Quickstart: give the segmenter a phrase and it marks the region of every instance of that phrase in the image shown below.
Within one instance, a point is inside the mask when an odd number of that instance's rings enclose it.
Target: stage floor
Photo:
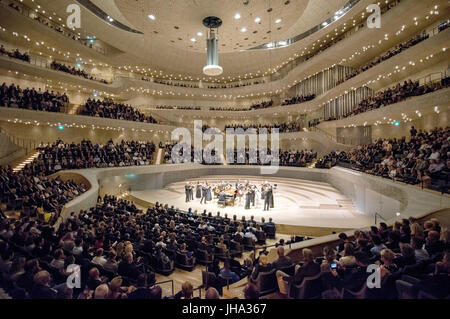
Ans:
[[[236,214],[239,219],[243,216],[249,218],[252,214],[258,222],[263,216],[267,221],[271,216],[275,223],[296,226],[339,228],[357,228],[370,226],[373,222],[373,217],[360,213],[349,198],[342,194],[335,188],[327,183],[304,180],[274,177],[234,176],[212,175],[189,180],[194,183],[207,181],[211,185],[223,180],[234,184],[238,178],[242,181],[247,180],[252,184],[259,185],[265,181],[272,184],[277,184],[277,188],[274,192],[274,207],[268,211],[263,211],[263,200],[257,198],[254,207],[248,210],[244,209],[244,198],[240,203],[236,199],[236,205],[232,207],[219,207],[215,198],[205,204],[200,204],[200,199],[195,198],[195,189],[194,193],[194,200],[187,203],[185,201],[184,181],[169,184],[163,189],[155,190],[133,191],[130,195],[146,202],[153,203],[158,202],[184,210],[191,208],[200,214],[205,209],[215,215],[219,210],[222,216],[227,213],[229,218]]]

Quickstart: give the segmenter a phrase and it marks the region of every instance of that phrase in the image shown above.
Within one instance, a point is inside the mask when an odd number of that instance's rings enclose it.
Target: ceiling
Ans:
[[[90,31],[99,39],[125,53],[115,56],[116,65],[138,65],[176,75],[181,74],[203,78],[202,69],[206,61],[206,37],[207,29],[201,24],[204,17],[214,15],[222,19],[223,23],[219,30],[219,42],[220,64],[224,69],[224,78],[247,74],[261,74],[292,57],[304,43],[301,41],[297,44],[282,49],[246,51],[248,49],[268,42],[284,40],[312,28],[332,15],[346,4],[349,0],[248,0],[248,4],[244,5],[245,0],[157,0],[153,1],[139,0],[114,0],[108,1],[90,0],[114,19],[132,28],[144,32],[143,36],[124,31],[110,25],[82,7],[82,28]],[[48,0],[35,0],[43,5],[63,15],[69,0],[54,1]],[[240,13],[240,19],[235,19],[235,13]],[[148,14],[154,15],[154,20],[149,19]],[[259,23],[254,22],[257,17],[261,19]],[[244,33],[241,28],[247,28]]]

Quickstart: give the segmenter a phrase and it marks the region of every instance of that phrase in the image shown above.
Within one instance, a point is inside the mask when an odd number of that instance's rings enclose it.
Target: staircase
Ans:
[[[36,159],[40,154],[40,152],[38,151],[36,151],[33,153],[28,157],[14,167],[13,166],[13,171],[16,172],[22,170],[25,166],[26,165],[30,163]]]

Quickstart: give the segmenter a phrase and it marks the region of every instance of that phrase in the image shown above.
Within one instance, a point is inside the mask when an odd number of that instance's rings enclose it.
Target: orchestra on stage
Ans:
[[[222,181],[215,184],[208,184],[208,182],[203,182],[197,181],[197,183],[189,182],[185,183],[185,190],[186,202],[194,201],[194,191],[195,193],[195,199],[200,200],[200,204],[205,204],[213,200],[217,200],[217,204],[221,207],[232,206],[244,206],[245,209],[258,208],[262,208],[266,211],[274,207],[274,191],[277,187],[277,184],[271,185],[268,181],[258,184],[252,184],[247,180],[242,182],[238,179],[235,183]]]

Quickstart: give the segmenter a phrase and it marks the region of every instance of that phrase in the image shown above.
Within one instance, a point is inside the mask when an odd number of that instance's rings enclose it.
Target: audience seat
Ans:
[[[254,283],[258,289],[260,296],[275,292],[276,291],[278,287],[276,275],[276,269],[272,269],[271,271],[267,272],[260,272],[255,280],[250,277],[250,282]]]
[[[396,280],[396,282],[395,283],[399,299],[417,299],[418,292],[416,287],[411,283],[406,281],[400,280]]]
[[[309,277],[305,277],[301,283],[297,285],[290,285],[288,296],[293,299],[307,299],[318,298],[322,293],[322,283],[321,272],[315,276]]]
[[[243,242],[245,251],[246,250],[254,250],[255,248],[255,244],[252,239],[253,238],[245,237],[244,236]]]
[[[266,235],[264,231],[256,231],[257,243],[261,245],[264,245],[266,242]]]
[[[155,266],[154,268],[156,272],[161,274],[165,276],[169,276],[175,269],[175,263],[173,260],[169,260],[171,261],[167,263],[163,263],[162,260],[155,260]]]
[[[267,238],[271,239],[275,239],[276,230],[275,227],[267,226],[264,229],[264,230],[266,234]]]
[[[296,264],[293,263],[293,264],[287,267],[284,267],[277,269],[289,275],[290,276],[294,276],[296,267]]]
[[[195,267],[195,257],[188,258],[186,255],[179,252],[176,252],[176,261],[175,263],[177,267],[183,269],[183,270],[192,271]]]
[[[196,257],[197,263],[204,265],[208,265],[212,263],[214,259],[214,254],[211,254],[209,253],[205,250],[197,250],[197,259]]]

